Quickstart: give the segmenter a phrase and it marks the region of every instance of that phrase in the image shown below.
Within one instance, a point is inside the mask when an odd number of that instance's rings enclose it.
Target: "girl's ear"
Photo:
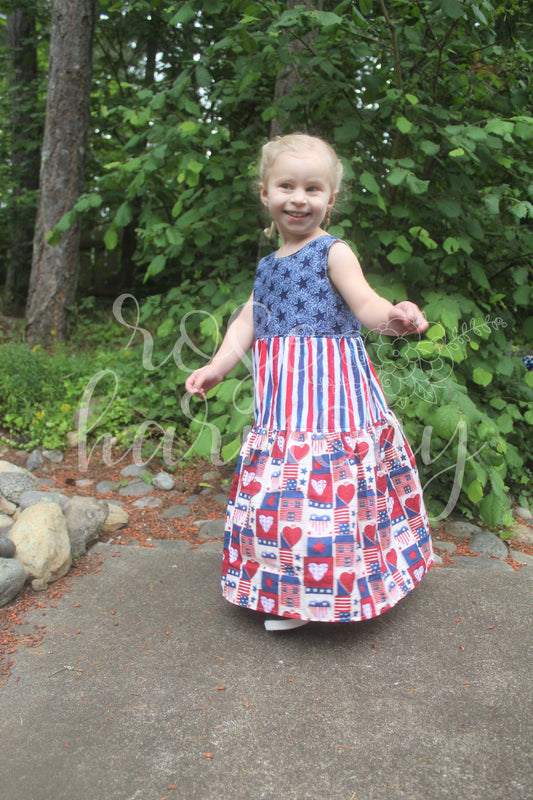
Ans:
[[[334,206],[338,194],[338,190],[331,195],[331,196],[328,202],[327,208],[330,209]]]
[[[259,187],[261,200],[266,207],[268,204],[268,194],[266,186],[263,182],[259,182]]]

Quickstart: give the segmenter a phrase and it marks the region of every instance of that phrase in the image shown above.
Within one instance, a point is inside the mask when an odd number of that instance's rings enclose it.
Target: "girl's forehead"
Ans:
[[[315,150],[307,150],[299,152],[285,151],[279,154],[273,162],[271,171],[276,174],[288,172],[302,174],[312,174],[328,178],[328,167],[327,160],[322,157],[320,153]]]

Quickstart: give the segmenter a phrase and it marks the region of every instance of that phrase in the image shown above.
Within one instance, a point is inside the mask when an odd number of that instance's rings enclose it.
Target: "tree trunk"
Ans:
[[[10,105],[10,129],[14,214],[14,218],[10,226],[10,248],[4,290],[4,313],[16,314],[23,310],[27,294],[32,260],[32,243],[35,223],[36,201],[31,199],[39,184],[39,147],[34,143],[41,140],[42,128],[36,122],[38,100],[37,85],[37,60],[35,34],[34,0],[19,0],[18,7],[7,17],[7,38],[9,53],[11,100]]]
[[[26,312],[26,338],[29,344],[39,343],[46,346],[55,340],[65,340],[67,333],[67,310],[75,299],[79,250],[80,228],[78,222],[62,235],[59,245],[51,246],[46,241],[47,236],[64,214],[71,210],[83,189],[92,69],[92,49],[95,14],[95,0],[52,0],[52,16],[46,118],[41,159],[39,204],[33,246],[32,267]]]
[[[282,98],[291,94],[295,87],[306,81],[304,76],[300,75],[297,65],[297,57],[299,52],[304,48],[306,43],[309,44],[314,37],[314,33],[309,33],[301,40],[296,38],[290,43],[289,48],[293,62],[278,73],[276,80],[274,99],[275,103]],[[305,11],[318,10],[322,10],[323,2],[313,2],[313,0],[288,0],[286,8],[291,9],[298,5],[305,7]],[[274,117],[271,122],[270,131],[270,138],[293,131],[284,130],[282,122],[278,117]]]

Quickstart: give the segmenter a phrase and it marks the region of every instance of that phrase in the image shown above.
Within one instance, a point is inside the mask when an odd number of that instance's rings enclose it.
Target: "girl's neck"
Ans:
[[[293,254],[297,252],[310,242],[328,233],[324,229],[318,228],[310,235],[301,239],[282,239],[282,243],[276,254],[276,258],[285,257]]]

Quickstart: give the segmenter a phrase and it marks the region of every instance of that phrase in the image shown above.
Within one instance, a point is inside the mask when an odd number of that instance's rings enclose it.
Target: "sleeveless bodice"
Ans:
[[[307,243],[297,252],[285,257],[277,258],[274,252],[259,261],[254,287],[254,322],[256,339],[284,336],[301,337],[351,337],[360,335],[360,324],[343,298],[336,292],[329,279],[327,269],[328,253],[332,244],[341,240],[329,235],[323,235]]]

